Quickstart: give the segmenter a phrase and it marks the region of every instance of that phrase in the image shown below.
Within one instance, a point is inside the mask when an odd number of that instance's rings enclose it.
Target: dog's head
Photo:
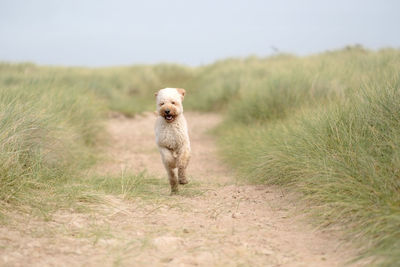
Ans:
[[[183,109],[182,102],[186,93],[184,89],[178,88],[166,88],[162,89],[155,93],[157,106],[157,113],[162,117],[168,122],[173,122],[181,113],[182,115]]]

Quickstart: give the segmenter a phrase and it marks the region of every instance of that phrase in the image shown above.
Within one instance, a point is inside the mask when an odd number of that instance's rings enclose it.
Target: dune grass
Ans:
[[[86,93],[79,88],[63,86],[54,86],[51,81],[41,81],[33,79],[19,80],[5,71],[1,71],[0,78],[0,197],[1,206],[0,213],[4,213],[8,210],[23,209],[33,207],[42,210],[47,209],[49,200],[56,191],[57,186],[86,166],[90,165],[94,158],[92,153],[97,143],[100,139],[102,106],[94,98],[90,93]],[[25,72],[34,66],[27,64],[15,66],[20,70],[16,72]],[[9,70],[4,64],[1,68]]]

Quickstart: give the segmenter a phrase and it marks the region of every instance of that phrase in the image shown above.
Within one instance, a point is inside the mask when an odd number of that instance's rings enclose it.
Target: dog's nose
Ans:
[[[167,108],[165,111],[166,114],[169,114],[170,112],[169,108],[168,110]]]

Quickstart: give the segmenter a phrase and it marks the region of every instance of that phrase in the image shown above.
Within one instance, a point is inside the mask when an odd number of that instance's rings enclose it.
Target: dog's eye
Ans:
[[[160,106],[164,105],[163,101],[161,104],[160,102]]]
[[[175,103],[176,102],[172,101],[171,104],[175,105]]]

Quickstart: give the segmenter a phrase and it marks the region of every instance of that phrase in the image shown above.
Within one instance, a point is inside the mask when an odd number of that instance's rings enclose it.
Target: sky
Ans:
[[[277,0],[273,1],[265,0],[204,0],[200,1],[188,0],[63,0],[0,0],[0,61],[15,62],[32,62],[43,65],[101,66],[141,64],[152,64],[164,62],[185,64],[194,66],[206,64],[229,57],[243,57],[253,55],[264,57],[278,52],[291,53],[302,56],[340,48],[349,45],[360,44],[367,48],[378,49],[387,47],[400,48],[400,1],[396,0]]]

